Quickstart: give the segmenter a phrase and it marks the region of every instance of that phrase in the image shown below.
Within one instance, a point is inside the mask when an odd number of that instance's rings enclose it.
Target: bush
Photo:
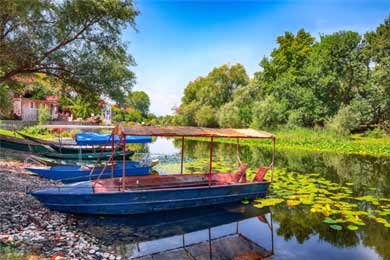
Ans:
[[[360,114],[357,112],[353,110],[351,106],[344,106],[339,109],[339,110],[337,114],[327,123],[327,128],[336,132],[337,134],[342,135],[346,135],[350,134],[352,130],[356,129],[359,125],[360,121]]]
[[[385,131],[383,129],[379,128],[374,128],[374,129],[366,131],[363,135],[363,136],[367,137],[376,138],[380,138],[384,136],[385,135]]]
[[[304,122],[303,118],[304,116],[302,112],[297,110],[292,110],[289,115],[287,124],[287,128],[293,129],[297,128],[302,127],[304,126]]]
[[[273,96],[268,96],[265,100],[258,102],[254,103],[252,111],[253,116],[253,120],[251,124],[251,127],[259,129],[266,128],[275,128],[280,125],[286,123],[286,107],[283,102],[277,102]]]
[[[40,125],[42,125],[46,123],[51,119],[50,114],[47,107],[45,106],[41,107],[40,106],[38,113],[38,120]]]
[[[221,107],[220,111],[218,113],[218,123],[220,127],[229,127],[236,128],[241,127],[241,122],[239,114],[238,107],[236,107],[233,102],[229,103],[228,103]]]
[[[202,106],[195,114],[195,119],[196,123],[198,126],[207,127],[213,127],[217,126],[217,122],[215,114],[215,110],[210,106]]]

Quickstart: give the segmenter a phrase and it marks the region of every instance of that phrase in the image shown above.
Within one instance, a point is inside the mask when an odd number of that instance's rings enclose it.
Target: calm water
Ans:
[[[322,222],[324,217],[317,214],[311,214],[308,208],[303,206],[287,207],[286,203],[268,208],[257,209],[252,205],[237,204],[169,212],[139,216],[117,217],[78,217],[78,228],[97,237],[105,244],[115,246],[116,251],[128,259],[181,259],[185,254],[197,259],[224,259],[247,256],[248,251],[256,252],[257,256],[271,254],[274,259],[390,259],[390,229],[373,221],[368,222],[357,231],[344,230],[338,231],[330,229],[328,224]],[[289,172],[316,173],[333,182],[343,184],[350,183],[354,196],[372,195],[382,198],[390,198],[390,158],[380,158],[334,154],[328,153],[324,154],[288,151],[276,154],[276,167],[285,169]],[[181,141],[177,140],[160,138],[145,149],[161,160],[156,170],[162,174],[179,172]],[[205,142],[185,141],[185,172],[208,172],[209,143]],[[215,143],[214,149],[215,170],[224,172],[233,171],[237,168],[236,145],[222,144]],[[269,166],[271,157],[271,150],[264,148],[241,146],[241,161],[249,163],[250,167]],[[252,259],[257,259],[252,255]]]
[[[127,238],[143,243],[142,251],[166,250],[178,236],[186,233],[197,241],[209,227],[213,231],[228,229],[239,221],[240,233],[267,250],[274,248],[272,259],[390,259],[390,229],[371,221],[357,231],[344,230],[338,231],[330,229],[328,224],[322,222],[323,217],[319,217],[303,207],[288,207],[284,204],[269,208],[269,213],[260,212],[256,213],[253,206],[236,205],[241,214],[233,221],[225,211],[215,208],[216,219],[201,214],[188,222],[185,220],[171,230],[177,230],[176,236],[162,232],[159,225],[163,225],[164,231],[164,220],[160,218],[155,218],[156,227],[152,224],[146,235],[139,235],[135,232]],[[380,197],[390,198],[390,158],[379,158],[325,153],[327,154],[287,151],[289,152],[278,152],[276,158],[276,166],[291,171],[303,173],[318,173],[327,179],[340,184],[353,183],[352,189],[355,196],[372,195]],[[208,171],[209,143],[203,142],[187,141],[185,145],[185,172],[191,172]],[[178,161],[181,144],[180,140],[159,139],[148,147],[152,153],[160,153],[166,156],[177,154],[156,168],[161,172],[178,172],[180,168]],[[217,162],[215,168],[224,171],[229,171],[229,167],[234,170],[237,165],[236,158],[236,145],[215,143],[214,148],[214,160]],[[270,149],[245,146],[241,146],[241,160],[256,168],[270,163],[271,153]],[[264,215],[269,223],[272,215],[273,230],[268,229],[266,224],[252,214]],[[196,232],[187,231],[185,227],[191,227],[202,231]],[[156,234],[163,234],[163,238],[156,239]],[[156,249],[153,240],[158,244]]]

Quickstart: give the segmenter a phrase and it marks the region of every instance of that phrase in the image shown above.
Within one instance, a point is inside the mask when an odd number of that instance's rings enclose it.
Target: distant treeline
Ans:
[[[328,127],[345,134],[362,127],[377,126],[387,131],[390,127],[390,16],[373,31],[362,35],[352,31],[341,31],[330,34],[324,34],[317,40],[309,33],[302,29],[295,34],[288,32],[277,38],[277,46],[268,57],[264,57],[260,62],[261,69],[250,78],[241,64],[225,65],[214,69],[206,76],[201,76],[188,83],[184,91],[180,106],[176,108],[175,115],[160,118],[159,123],[211,127],[248,127],[273,129],[283,127]]]

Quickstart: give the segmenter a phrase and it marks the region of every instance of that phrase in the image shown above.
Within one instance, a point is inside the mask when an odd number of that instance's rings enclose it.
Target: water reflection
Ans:
[[[258,209],[251,206],[236,203],[214,207],[209,207],[186,210],[166,212],[138,216],[106,217],[102,218],[79,216],[78,228],[95,236],[104,244],[113,245],[117,252],[129,259],[248,259],[260,259],[273,255],[273,245],[272,218],[268,208]]]
[[[331,259],[359,258],[361,259],[372,258],[390,259],[390,248],[384,245],[390,244],[390,229],[383,226],[370,219],[357,231],[344,230],[338,231],[330,229],[328,224],[323,223],[324,216],[310,213],[310,207],[305,205],[294,207],[288,207],[284,204],[271,208],[275,222],[275,231],[277,235],[275,242],[277,249],[279,245],[284,248],[289,247],[290,253],[296,250],[302,250],[296,257],[300,259],[305,258],[310,259],[314,258]],[[390,159],[365,156],[346,155],[330,153],[317,153],[297,151],[278,151],[276,157],[276,167],[286,168],[287,172],[312,173],[319,173],[325,178],[333,182],[342,184],[351,183],[354,196],[370,195],[388,198],[390,197]],[[256,168],[268,164],[271,156],[271,150],[263,147],[241,146],[241,160],[248,163],[252,167]],[[215,162],[223,161],[233,169],[237,166],[236,157],[236,145],[218,143],[214,145]],[[195,158],[206,164],[209,146],[207,142],[186,141],[185,154],[191,158]],[[185,168],[190,172],[196,172],[192,165]],[[274,258],[285,258],[282,253],[277,253]],[[323,257],[318,257],[314,252],[322,251]],[[292,259],[296,258],[294,252],[286,258]],[[204,166],[198,165],[199,168],[207,170]],[[367,210],[363,205],[362,210]],[[221,170],[227,170],[225,166]],[[175,143],[178,147],[180,142]],[[284,250],[277,250],[279,252]]]

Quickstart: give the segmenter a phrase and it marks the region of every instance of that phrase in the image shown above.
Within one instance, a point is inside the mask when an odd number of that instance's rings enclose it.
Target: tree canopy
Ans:
[[[134,18],[139,14],[135,9],[132,0],[105,0],[101,1],[87,0],[68,0],[64,1],[30,0],[21,1],[5,0],[0,2],[0,87],[1,91],[17,89],[18,82],[13,79],[17,76],[40,72],[58,79],[82,94],[94,93],[97,95],[104,94],[118,101],[123,101],[123,93],[131,90],[135,80],[135,75],[128,67],[135,64],[133,59],[126,51],[126,44],[120,39],[121,31],[128,26],[135,26]]]
[[[375,30],[362,35],[352,31],[340,31],[330,34],[322,34],[317,40],[302,28],[297,33],[287,32],[276,38],[277,46],[268,57],[264,57],[260,62],[261,69],[255,73],[253,78],[249,78],[243,66],[238,64],[232,66],[226,65],[213,69],[207,76],[198,78],[190,82],[185,88],[182,103],[177,111],[176,116],[167,118],[164,122],[188,125],[232,127],[249,127],[262,128],[327,126],[344,134],[364,126],[379,126],[390,132],[390,18],[388,17]]]

